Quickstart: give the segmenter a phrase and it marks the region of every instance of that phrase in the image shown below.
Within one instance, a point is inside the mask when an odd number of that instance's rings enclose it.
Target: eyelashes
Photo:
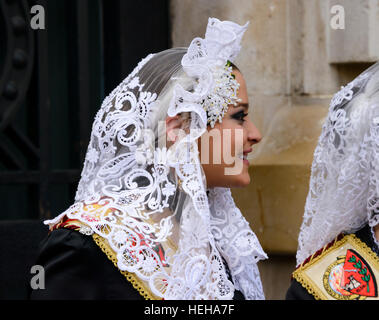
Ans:
[[[248,113],[246,113],[242,110],[232,115],[231,117],[236,120],[241,121],[245,121],[244,118],[248,116]]]

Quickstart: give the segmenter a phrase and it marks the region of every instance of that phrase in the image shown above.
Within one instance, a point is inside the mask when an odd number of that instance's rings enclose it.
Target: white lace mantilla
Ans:
[[[198,55],[189,50],[194,67],[183,68],[197,80],[199,85],[194,94],[176,86],[170,105],[169,116],[185,112],[191,115],[190,132],[168,149],[157,146],[156,137],[149,135],[149,129],[155,127],[151,116],[159,102],[159,93],[143,90],[149,85],[140,81],[152,72],[156,55],[152,54],[142,60],[132,73],[105,99],[95,118],[85,161],[74,204],[56,218],[45,223],[53,226],[66,218],[79,220],[88,227],[83,233],[88,234],[95,233],[105,239],[117,257],[118,269],[132,273],[142,280],[156,297],[166,299],[232,299],[235,289],[240,289],[247,299],[263,299],[264,296],[257,266],[258,261],[267,257],[245,219],[235,205],[229,190],[220,188],[211,190],[208,197],[198,153],[196,139],[206,130],[207,116],[199,101],[199,97],[213,93],[215,87],[211,73],[196,72],[211,63],[223,66],[237,54],[244,28],[232,23],[215,20],[210,20],[207,41],[203,42],[207,49],[205,60],[203,49],[199,47]],[[222,257],[228,262],[233,282],[228,279]],[[189,58],[185,55],[182,62]]]
[[[342,232],[354,232],[368,222],[371,226],[379,224],[379,97],[378,93],[379,81],[379,65],[376,64],[339,91],[333,98],[330,105],[328,116],[323,126],[315,152],[311,172],[309,191],[306,201],[304,217],[299,236],[299,246],[297,254],[297,263],[299,264]]]

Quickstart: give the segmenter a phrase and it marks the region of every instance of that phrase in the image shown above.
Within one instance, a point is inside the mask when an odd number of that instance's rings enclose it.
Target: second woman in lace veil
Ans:
[[[379,63],[376,63],[339,91],[333,98],[314,154],[309,191],[306,202],[304,217],[299,236],[299,245],[297,253],[297,270],[293,273],[294,279],[286,297],[290,299],[337,299],[341,300],[358,299],[378,299],[379,253],[379,102]]]

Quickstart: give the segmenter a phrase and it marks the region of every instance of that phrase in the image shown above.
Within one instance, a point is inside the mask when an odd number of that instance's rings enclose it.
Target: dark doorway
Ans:
[[[90,135],[92,121],[104,98],[135,66],[147,54],[170,48],[168,0],[135,1],[119,0],[44,0],[37,1],[15,0],[2,0],[0,6],[1,13],[0,26],[0,139],[0,191],[2,207],[1,220],[36,219],[45,219],[56,215],[70,205],[73,200]],[[45,11],[45,29],[33,30],[30,25],[31,7],[41,5]]]

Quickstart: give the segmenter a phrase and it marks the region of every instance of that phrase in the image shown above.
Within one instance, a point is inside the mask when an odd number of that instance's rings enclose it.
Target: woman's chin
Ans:
[[[236,188],[242,188],[246,187],[250,184],[251,180],[251,179],[249,174],[241,174],[236,181]]]
[[[234,188],[243,188],[247,187],[250,184],[251,180],[251,179],[248,173],[244,173],[246,174],[242,174],[234,176],[225,176],[225,182],[223,187]]]
[[[249,174],[248,167],[243,167],[242,171],[239,172],[239,174],[226,174],[225,171],[226,171],[224,167],[220,168],[223,170],[214,170],[210,171],[208,167],[203,165],[203,169],[205,173],[207,184],[207,188],[213,188],[217,187],[226,188],[242,188],[246,187],[251,183],[251,179]],[[206,175],[210,172],[211,174]]]

